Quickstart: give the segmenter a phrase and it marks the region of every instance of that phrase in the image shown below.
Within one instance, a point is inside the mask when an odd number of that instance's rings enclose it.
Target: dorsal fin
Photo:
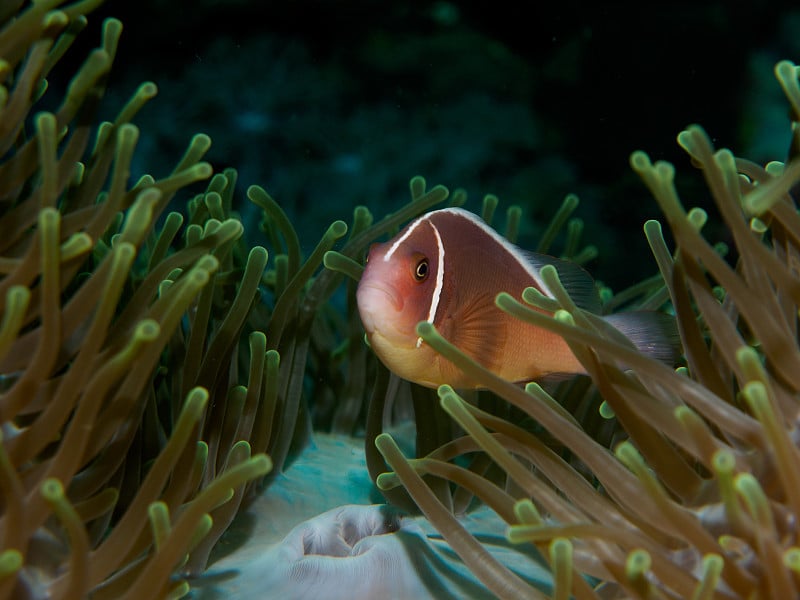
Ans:
[[[590,274],[578,264],[572,262],[547,255],[538,254],[531,252],[521,251],[523,255],[532,265],[538,273],[545,265],[551,265],[556,268],[560,280],[563,286],[578,307],[595,314],[601,314],[601,300],[594,281]],[[542,290],[546,294],[550,295],[549,290]],[[538,276],[536,281],[543,285]]]

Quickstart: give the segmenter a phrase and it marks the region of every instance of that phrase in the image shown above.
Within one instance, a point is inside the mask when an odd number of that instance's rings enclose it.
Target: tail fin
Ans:
[[[672,366],[676,364],[682,353],[681,343],[676,321],[674,317],[664,313],[653,311],[633,311],[618,313],[604,316],[603,319],[612,325],[629,339],[643,354]]]

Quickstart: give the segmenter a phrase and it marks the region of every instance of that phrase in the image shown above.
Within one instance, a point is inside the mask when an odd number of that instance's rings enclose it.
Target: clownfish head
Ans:
[[[424,219],[413,222],[395,238],[383,244],[375,244],[370,248],[365,269],[357,289],[357,301],[360,314],[370,345],[386,364],[409,366],[420,358],[413,351],[419,349],[421,342],[416,333],[416,325],[421,321],[433,321],[438,298],[441,294],[443,279],[439,269],[441,263],[442,243],[437,229]]]

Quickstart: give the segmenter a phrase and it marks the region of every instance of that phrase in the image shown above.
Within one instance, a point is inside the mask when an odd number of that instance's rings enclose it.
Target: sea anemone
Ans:
[[[236,171],[216,173],[201,159],[211,143],[207,135],[195,135],[171,173],[160,179],[145,174],[130,186],[131,162],[140,133],[130,120],[157,92],[155,84],[142,83],[112,122],[92,124],[121,35],[121,23],[111,18],[104,23],[102,46],[89,54],[72,79],[57,110],[33,113],[48,96],[47,77],[82,29],[99,1],[55,2],[12,3],[0,13],[0,148],[0,350],[2,441],[0,448],[0,539],[0,597],[178,597],[190,589],[185,577],[204,571],[213,548],[239,511],[267,484],[263,475],[283,467],[293,443],[302,444],[300,400],[310,334],[298,327],[299,306],[313,312],[322,299],[306,298],[305,286],[327,250],[348,228],[335,222],[314,253],[303,261],[280,210],[263,190],[253,185],[247,193],[265,212],[265,229],[274,233],[276,250],[290,248],[271,270],[265,248],[243,245],[243,224],[232,209]],[[166,212],[177,191],[206,179],[209,185],[186,203],[187,211]]]
[[[549,435],[539,436],[519,420],[507,421],[467,401],[447,385],[437,390],[441,406],[465,433],[416,459],[406,459],[388,434],[378,435],[375,443],[393,472],[378,476],[379,488],[389,491],[401,485],[462,559],[494,594],[502,598],[528,598],[544,596],[496,560],[463,528],[439,490],[480,498],[508,523],[507,537],[523,552],[542,552],[553,573],[552,597],[796,598],[800,584],[800,550],[797,527],[800,510],[800,460],[797,425],[800,373],[797,321],[800,304],[800,221],[791,191],[800,177],[800,160],[793,159],[800,140],[795,121],[793,151],[787,164],[772,163],[762,168],[723,149],[716,151],[700,126],[689,126],[677,139],[701,171],[729,236],[728,253],[702,236],[707,212],[682,207],[674,183],[674,168],[665,162],[652,163],[644,152],[633,152],[631,162],[661,207],[677,247],[670,253],[658,221],[643,226],[678,322],[686,363],[677,370],[648,358],[618,339],[602,320],[577,308],[563,289],[553,268],[542,269],[551,289],[561,290],[553,300],[528,289],[522,302],[504,293],[497,296],[496,305],[514,316],[564,336],[585,367],[603,400],[602,415],[614,425],[613,445],[602,443],[577,419],[539,385],[518,386],[492,375],[439,336],[431,324],[419,323],[418,333],[425,341]],[[775,71],[791,102],[793,121],[800,119],[798,68],[782,61]],[[484,477],[487,456],[507,477]],[[639,303],[653,306],[652,297]]]
[[[528,290],[521,301],[501,293],[496,304],[511,314],[564,336],[590,375],[548,390],[534,383],[523,388],[492,376],[441,338],[428,323],[418,326],[423,339],[491,391],[464,398],[445,385],[436,392],[402,382],[370,357],[354,312],[353,280],[347,283],[345,317],[328,301],[346,273],[356,280],[366,245],[448,197],[447,189],[411,179],[411,203],[374,224],[367,208],[356,208],[351,226],[336,220],[306,258],[296,232],[276,201],[256,185],[246,195],[263,213],[262,229],[270,249],[245,246],[242,221],[234,210],[235,170],[216,173],[202,160],[211,140],[197,134],[170,174],[128,182],[139,131],[131,119],[157,93],[155,84],[143,83],[111,122],[93,124],[122,31],[118,20],[105,21],[102,43],[79,67],[56,110],[41,110],[51,91],[46,80],[102,0],[10,2],[0,9],[0,483],[0,598],[154,598],[183,596],[232,522],[291,462],[314,428],[365,436],[367,468],[392,504],[422,512],[491,592],[502,598],[655,596],[681,598],[792,597],[800,584],[800,548],[796,544],[800,497],[796,423],[800,372],[797,333],[800,225],[792,194],[800,175],[797,129],[789,162],[762,168],[713,147],[699,126],[689,127],[678,139],[703,173],[729,237],[728,250],[703,238],[706,212],[682,207],[673,183],[673,168],[637,152],[630,160],[662,208],[677,248],[671,253],[656,221],[644,225],[661,277],[606,299],[606,309],[672,307],[680,329],[686,364],[676,370],[644,357],[598,319],[575,306],[551,269],[542,270],[556,299]],[[477,498],[508,523],[508,539],[524,554],[544,557],[552,571],[552,588],[540,589],[499,562],[456,518],[475,505]],[[375,522],[375,529],[356,528],[360,538],[412,529],[381,509],[364,508],[326,514],[285,538],[290,546],[317,524]],[[413,411],[417,426],[415,459],[406,459],[385,429]],[[791,103],[794,122],[800,121],[800,93],[796,67],[784,61],[775,69]],[[204,180],[208,183],[178,211],[169,212],[173,197]],[[577,224],[564,252],[581,262],[595,252],[576,248]],[[396,549],[412,531],[363,544]],[[569,197],[550,231],[555,232],[576,204]],[[506,235],[513,240],[520,211],[511,208]],[[486,197],[483,217],[491,222],[498,199]],[[325,543],[308,549],[335,554],[351,550]],[[326,559],[305,562],[318,572]],[[464,193],[455,192],[450,203],[464,203]]]
[[[259,186],[249,186],[247,195],[264,216],[260,226],[272,250],[244,245],[244,225],[233,208],[237,171],[216,172],[202,159],[212,140],[196,134],[170,174],[158,179],[146,174],[130,185],[131,166],[140,132],[131,119],[158,92],[154,83],[141,84],[113,121],[94,124],[123,27],[115,18],[104,22],[101,47],[89,54],[67,86],[61,105],[50,113],[39,108],[54,96],[46,79],[87,23],[86,16],[101,0],[66,3],[55,0],[23,6],[21,1],[0,9],[0,162],[0,485],[0,598],[142,598],[181,597],[213,558],[211,553],[233,521],[281,472],[308,440],[313,413],[306,401],[308,380],[320,381],[320,396],[352,397],[337,411],[314,410],[315,419],[340,432],[357,429],[366,388],[363,379],[341,377],[341,320],[327,302],[342,276],[320,267],[325,253],[349,231],[344,221],[333,222],[309,256],[303,258],[299,237],[279,205]],[[356,257],[370,240],[445,197],[442,187],[420,194],[418,202],[373,225],[369,211],[357,209],[344,252]],[[176,193],[206,179],[208,184],[176,210]],[[354,374],[367,350],[355,342],[347,353]],[[353,321],[343,328],[352,337]]]

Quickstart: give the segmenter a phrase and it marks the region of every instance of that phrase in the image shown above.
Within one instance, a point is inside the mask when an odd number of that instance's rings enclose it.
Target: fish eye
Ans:
[[[429,266],[427,258],[423,258],[418,261],[414,270],[414,275],[415,279],[419,282],[423,281],[427,278],[429,271]]]

